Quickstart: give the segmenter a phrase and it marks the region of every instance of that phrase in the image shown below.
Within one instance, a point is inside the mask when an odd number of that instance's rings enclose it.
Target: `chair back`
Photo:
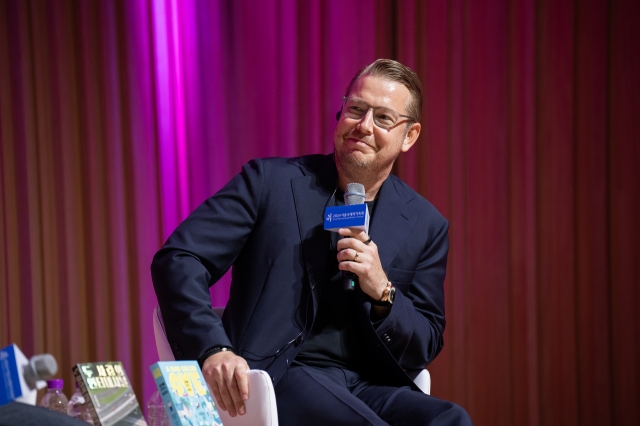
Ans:
[[[164,326],[164,324],[159,306],[156,306],[153,313],[153,320],[154,336],[155,338],[159,361],[174,361],[175,359],[172,351],[168,341],[166,337],[166,332]]]

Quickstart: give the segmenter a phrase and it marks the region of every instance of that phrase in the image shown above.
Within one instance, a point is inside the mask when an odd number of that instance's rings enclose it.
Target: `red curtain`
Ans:
[[[156,303],[148,268],[153,254],[176,225],[198,204],[221,187],[251,157],[331,152],[336,112],[348,81],[359,68],[379,57],[394,58],[416,69],[424,84],[423,131],[415,147],[397,161],[395,172],[429,200],[451,221],[451,247],[446,289],[447,326],[444,351],[432,365],[433,395],[463,404],[477,425],[634,425],[640,423],[640,312],[639,308],[640,126],[640,3],[628,0],[485,0],[197,1],[193,0],[45,1],[0,0],[0,347],[15,341],[27,355],[48,351],[57,357],[70,394],[72,363],[105,360],[123,360],[142,405],[155,387],[147,367],[157,359],[150,316]],[[229,294],[227,277],[211,289],[214,306],[224,304]]]

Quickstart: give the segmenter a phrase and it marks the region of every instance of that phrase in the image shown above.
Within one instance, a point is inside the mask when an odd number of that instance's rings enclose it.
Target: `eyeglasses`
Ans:
[[[373,112],[373,122],[380,128],[387,130],[391,129],[400,123],[400,119],[401,117],[409,119],[411,122],[416,121],[412,117],[400,114],[393,110],[385,107],[374,107],[359,99],[348,97],[343,97],[343,113],[350,118],[359,120],[366,115],[366,114],[370,108]]]

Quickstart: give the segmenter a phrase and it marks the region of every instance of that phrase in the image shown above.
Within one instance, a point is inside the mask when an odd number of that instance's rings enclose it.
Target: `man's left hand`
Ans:
[[[367,244],[364,243],[370,240],[367,232],[343,228],[338,231],[341,236],[350,238],[343,238],[338,241],[337,246],[338,251],[337,258],[339,262],[338,268],[341,270],[352,272],[358,276],[359,285],[363,292],[375,300],[381,300],[388,281],[387,277],[382,267],[378,252],[377,246],[372,240]]]

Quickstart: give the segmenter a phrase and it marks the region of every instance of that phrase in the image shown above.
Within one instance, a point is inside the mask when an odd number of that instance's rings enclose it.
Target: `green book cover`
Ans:
[[[173,426],[199,425],[216,426],[222,426],[222,422],[208,387],[205,381],[197,361],[170,361],[168,362],[158,362],[150,367],[153,376],[170,418]]]
[[[128,425],[143,426],[147,425],[126,373],[121,362],[97,362],[95,363],[81,363],[73,367],[73,372],[91,413],[93,421],[95,426],[123,426]]]

